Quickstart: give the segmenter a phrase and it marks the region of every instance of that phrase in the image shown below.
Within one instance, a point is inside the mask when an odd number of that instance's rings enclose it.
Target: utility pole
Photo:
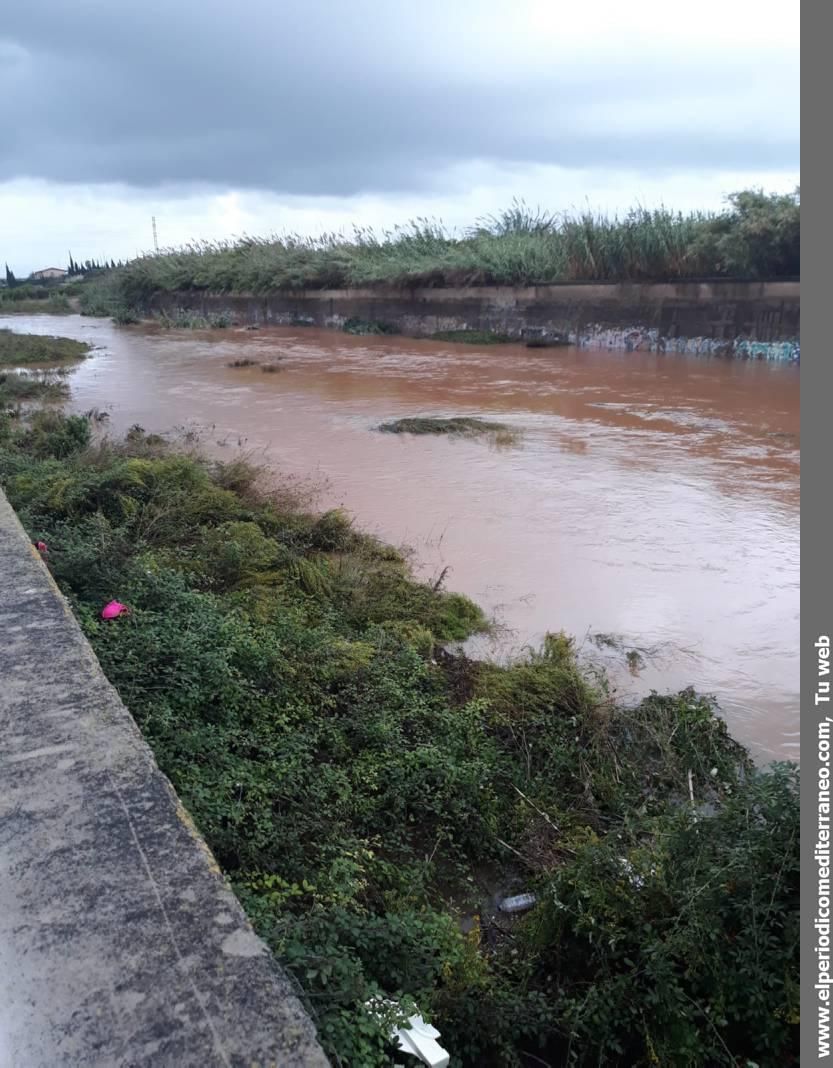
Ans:
[[[157,253],[159,251],[157,231],[156,218],[155,216],[152,216],[152,227],[154,248]]]

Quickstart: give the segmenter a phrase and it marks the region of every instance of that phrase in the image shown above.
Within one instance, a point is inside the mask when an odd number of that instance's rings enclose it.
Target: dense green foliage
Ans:
[[[0,292],[0,304],[13,304],[25,301],[47,301],[54,289],[44,284],[32,283],[17,283],[13,285],[4,287]]]
[[[534,212],[521,203],[461,235],[449,232],[441,223],[422,219],[383,234],[357,229],[350,239],[336,233],[313,239],[296,235],[192,245],[138,258],[112,274],[119,304],[141,308],[153,293],[195,290],[260,294],[282,289],[382,285],[429,285],[526,284],[568,281],[656,281],[711,277],[772,278],[798,276],[800,267],[800,200],[798,192],[789,196],[744,190],[729,197],[724,212],[687,214],[638,208],[619,219],[586,212],[578,215]]]
[[[79,309],[82,315],[101,317],[114,317],[117,321],[124,320],[135,321],[135,316],[120,292],[120,280],[122,269],[107,271],[104,274],[71,283],[73,293],[78,299]]]
[[[296,977],[334,1063],[371,1068],[391,1064],[383,1031],[362,1006],[374,995],[413,1000],[438,1026],[455,1065],[778,1066],[797,1062],[798,772],[787,765],[757,772],[707,700],[690,691],[624,708],[608,698],[603,682],[580,669],[570,639],[557,634],[511,667],[475,662],[444,647],[486,626],[482,613],[468,599],[413,580],[401,554],[354,530],[341,511],[313,515],[292,487],[264,489],[258,472],[239,460],[220,464],[134,427],[123,442],[96,441],[88,419],[45,412],[0,422],[0,481],[33,539],[47,542],[50,566],[102,662],[261,932]],[[494,896],[531,889],[539,903],[521,918],[494,911]],[[103,623],[99,609],[112,597],[130,605],[130,615]]]

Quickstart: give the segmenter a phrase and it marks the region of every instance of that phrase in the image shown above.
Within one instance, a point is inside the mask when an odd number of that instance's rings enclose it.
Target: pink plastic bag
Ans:
[[[101,619],[108,620],[114,619],[124,614],[129,612],[129,607],[114,599],[104,606],[101,612]]]

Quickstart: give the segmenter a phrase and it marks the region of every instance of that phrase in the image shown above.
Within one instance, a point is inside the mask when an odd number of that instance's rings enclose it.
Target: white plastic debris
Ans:
[[[505,898],[499,904],[500,911],[508,913],[515,913],[525,911],[533,907],[537,900],[535,895],[531,893],[525,893]]]
[[[626,874],[631,885],[637,888],[642,888],[644,885],[644,878],[636,872],[633,866],[629,860],[625,858],[620,858],[620,863]]]
[[[424,1064],[436,1068],[447,1068],[450,1060],[450,1055],[437,1041],[440,1035],[439,1031],[428,1023],[419,1015],[414,1015],[409,1018],[410,1029],[398,1029],[390,1036],[396,1039],[399,1049],[417,1058]]]
[[[643,875],[639,874],[629,860],[625,858],[620,858],[621,865],[630,883],[636,888],[640,889],[644,887],[646,881]],[[648,874],[654,877],[657,873],[656,866],[651,866],[648,870]]]
[[[440,1035],[439,1031],[423,1019],[421,1015],[415,1014],[408,1018],[408,1027],[394,1028],[389,1036],[396,1041],[399,1050],[416,1058],[423,1064],[433,1068],[447,1068],[450,1060],[450,1053],[440,1046],[437,1040]],[[381,1016],[381,1010],[396,1005],[390,1000],[381,1001],[373,999],[365,1006],[377,1016]]]

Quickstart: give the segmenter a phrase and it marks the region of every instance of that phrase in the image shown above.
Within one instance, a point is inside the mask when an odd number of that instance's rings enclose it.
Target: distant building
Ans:
[[[67,276],[67,271],[60,268],[51,267],[32,272],[31,277],[32,280],[47,280],[60,279]]]

